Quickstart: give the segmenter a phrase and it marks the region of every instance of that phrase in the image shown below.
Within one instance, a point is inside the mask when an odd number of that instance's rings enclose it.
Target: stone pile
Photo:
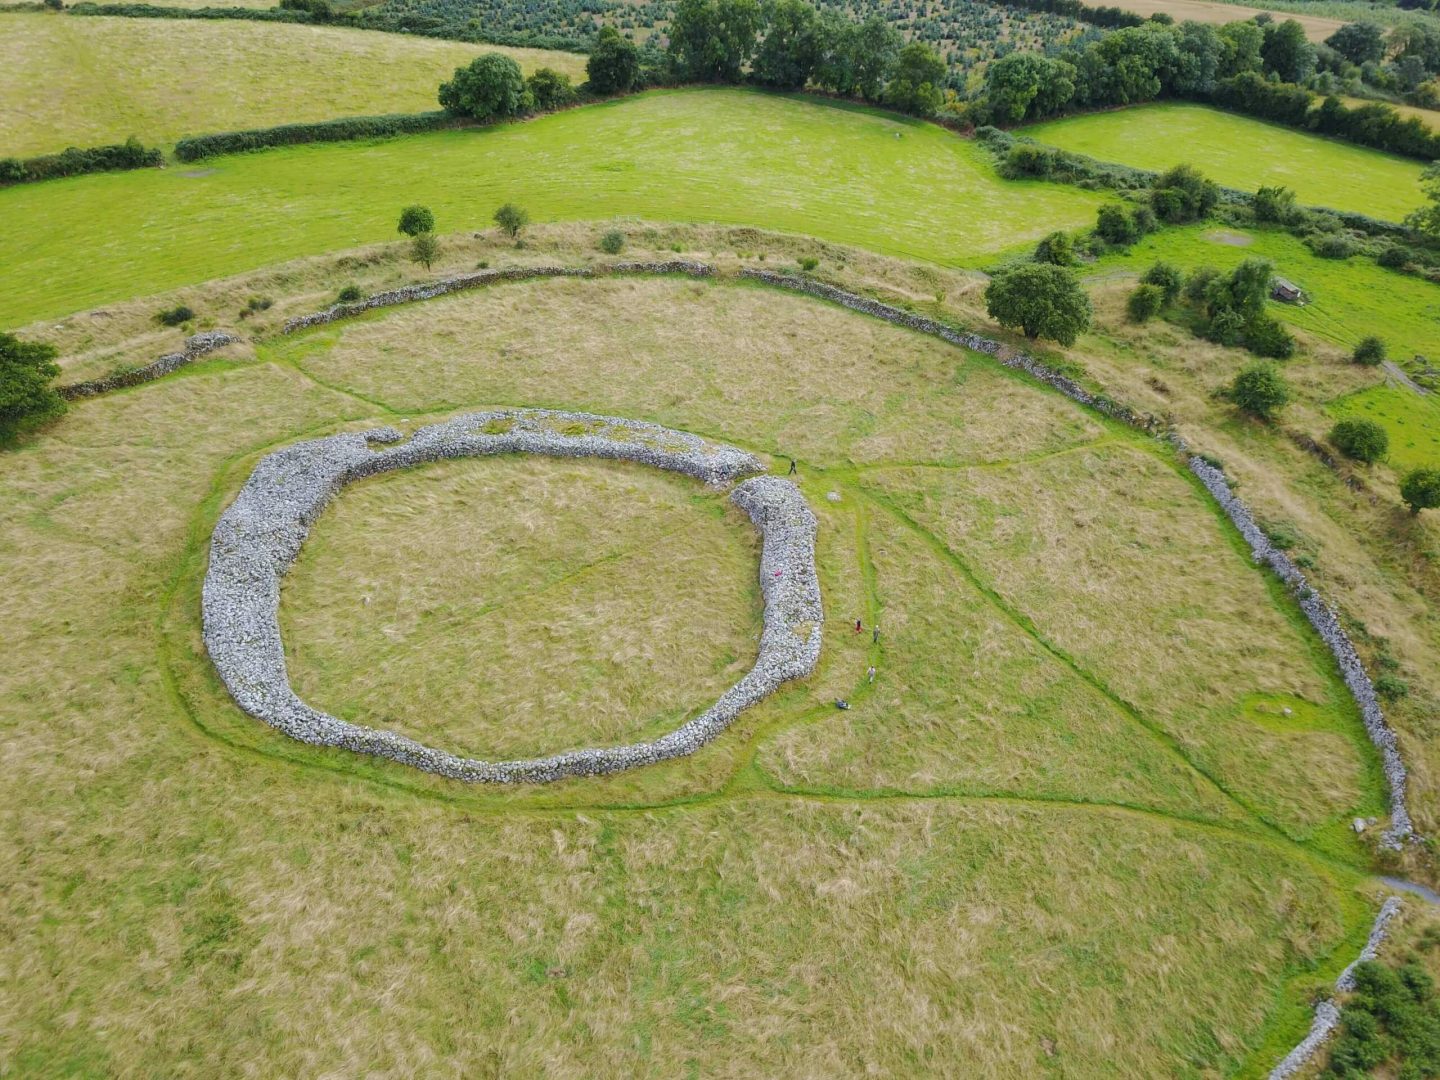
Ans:
[[[468,414],[418,430],[410,440],[391,427],[300,442],[266,456],[214,529],[202,603],[204,643],[222,679],[242,710],[300,741],[382,756],[426,771],[469,782],[530,783],[609,773],[692,753],[728,727],[740,713],[775,691],[782,682],[810,674],[819,658],[823,617],[814,558],[816,521],[795,484],[777,477],[758,476],[737,485],[730,498],[750,516],[762,539],[760,577],[764,599],[764,626],[755,667],[704,713],[657,740],[625,746],[578,750],[538,759],[490,762],[460,757],[391,732],[356,725],[311,708],[294,693],[288,679],[278,617],[281,581],[320,513],[345,483],[431,460],[528,452],[567,458],[595,457],[635,462],[687,475],[719,487],[764,470],[763,462],[745,451],[651,424],[579,413],[538,410],[504,410]]]
[[[224,331],[204,331],[188,338],[181,352],[164,355],[148,365],[90,381],[57,387],[60,397],[71,400],[94,396],[113,390],[152,381],[170,373],[202,356],[239,340],[236,336]]]

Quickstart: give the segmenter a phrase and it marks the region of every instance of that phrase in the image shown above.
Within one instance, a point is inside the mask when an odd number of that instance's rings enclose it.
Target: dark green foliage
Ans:
[[[168,327],[176,327],[195,319],[195,314],[192,309],[184,305],[180,305],[174,308],[162,310],[155,315],[156,322]]]
[[[1274,73],[1282,82],[1300,84],[1314,74],[1316,67],[1316,50],[1306,37],[1303,27],[1294,19],[1288,19],[1283,22],[1271,24],[1265,28],[1261,54],[1267,72]]]
[[[937,111],[942,101],[942,90],[946,73],[946,63],[933,48],[921,42],[911,42],[903,47],[898,54],[884,91],[884,102],[891,107],[918,116],[928,116]]]
[[[805,0],[770,0],[765,9],[766,33],[756,52],[752,67],[752,76],[759,84],[784,89],[799,89],[804,87],[814,74],[828,43],[823,33],[820,17],[815,8]]]
[[[9,440],[19,433],[64,411],[64,404],[51,382],[61,370],[53,361],[57,354],[54,347],[44,343],[25,342],[7,333],[0,333],[0,440]]]
[[[1037,262],[1048,263],[1059,266],[1071,266],[1076,262],[1073,243],[1070,236],[1061,230],[1046,236],[1038,243],[1034,253],[1034,258]]]
[[[1296,346],[1295,339],[1285,327],[1276,320],[1265,315],[1258,315],[1245,324],[1243,335],[1244,343],[1249,350],[1259,356],[1276,359],[1287,359],[1293,356]]]
[[[1252,204],[1257,221],[1283,224],[1291,221],[1296,216],[1296,196],[1292,190],[1277,185],[1259,187]]]
[[[1152,184],[1151,209],[1162,221],[1173,223],[1189,222],[1203,219],[1209,215],[1219,200],[1219,188],[1192,166],[1182,163],[1159,175]]]
[[[398,222],[397,231],[405,235],[413,237],[421,233],[433,232],[435,227],[435,220],[433,212],[427,207],[420,205],[411,205],[403,210]]]
[[[1440,507],[1440,468],[1419,467],[1409,472],[1402,481],[1400,488],[1401,496],[1414,514],[1418,514],[1422,509]]]
[[[1352,354],[1352,359],[1355,363],[1367,366],[1377,366],[1386,359],[1386,347],[1382,339],[1372,335],[1364,338],[1357,344]]]
[[[1408,226],[1430,237],[1440,239],[1440,161],[1428,166],[1422,173],[1422,187],[1428,200],[1427,205],[1411,213],[1405,221]]]
[[[337,302],[342,303],[352,303],[361,300],[363,296],[362,290],[356,284],[348,284],[341,289],[337,295]]]
[[[595,45],[587,62],[587,75],[589,88],[594,94],[605,95],[631,90],[637,83],[640,75],[640,63],[638,49],[633,43],[624,39],[614,27],[602,26],[597,36]]]
[[[1410,255],[1405,247],[1391,244],[1381,250],[1376,260],[1382,267],[1393,269],[1403,269],[1410,261]]]
[[[807,273],[813,272],[818,266],[819,260],[812,256],[806,256],[798,259],[798,264],[801,271]]]
[[[1262,419],[1270,419],[1283,408],[1290,398],[1289,388],[1276,367],[1268,363],[1256,363],[1247,367],[1237,374],[1232,384],[1230,392],[1231,400],[1243,410]]]
[[[496,225],[512,239],[517,239],[530,220],[528,211],[511,203],[505,203],[494,212],[493,219]]]
[[[1016,51],[994,61],[986,69],[984,112],[992,123],[1016,123],[1053,114],[1071,100],[1075,91],[1075,67],[1070,63],[1051,59],[1029,51]]]
[[[1199,305],[1204,303],[1213,283],[1220,275],[1219,271],[1212,267],[1206,266],[1196,267],[1187,280],[1183,290],[1185,299],[1190,303]]]
[[[1179,268],[1164,262],[1156,262],[1140,276],[1141,283],[1158,287],[1161,291],[1164,303],[1171,303],[1179,296],[1183,281],[1183,275]]]
[[[1363,419],[1347,419],[1337,423],[1328,434],[1329,441],[1347,457],[1368,464],[1382,459],[1388,451],[1388,436],[1384,428],[1374,421]]]
[[[1386,672],[1377,677],[1374,682],[1375,690],[1385,699],[1392,702],[1408,696],[1409,689],[1407,681],[1390,672]]]
[[[430,232],[419,232],[412,237],[409,254],[410,259],[415,263],[422,264],[428,271],[438,257],[439,247],[436,237]]]
[[[518,64],[506,54],[488,53],[475,58],[468,66],[456,69],[452,80],[441,84],[438,94],[439,103],[449,114],[485,121],[514,116],[528,110],[533,105]]]
[[[161,150],[146,148],[132,136],[126,143],[81,149],[72,147],[60,153],[26,159],[0,158],[0,186],[106,171],[117,171],[159,166],[164,162]]]
[[[1417,962],[1407,962],[1395,968],[1373,961],[1365,961],[1355,967],[1355,991],[1342,1010],[1342,1029],[1334,1044],[1324,1075],[1348,1078],[1370,1076],[1380,1067],[1389,1064],[1386,1074],[1409,1080],[1420,1080],[1440,1075],[1440,1003],[1436,1002],[1432,978]]]
[[[843,96],[859,96],[868,101],[878,101],[887,75],[899,53],[902,42],[900,33],[885,20],[873,14],[858,26],[835,11],[827,11],[821,18],[827,47],[816,69],[815,80],[818,85]]]
[[[1368,62],[1378,62],[1384,59],[1386,50],[1383,27],[1371,22],[1358,22],[1342,26],[1323,42],[1351,63],[1357,65],[1362,65]]]
[[[1108,243],[1120,246],[1128,246],[1138,240],[1140,233],[1132,213],[1122,206],[1115,204],[1107,204],[1099,208],[1097,215],[1096,235]]]
[[[1160,311],[1164,303],[1164,292],[1157,286],[1149,284],[1140,284],[1128,297],[1126,307],[1128,317],[1133,322],[1143,324]]]
[[[674,68],[683,80],[702,82],[739,83],[743,70],[755,53],[758,34],[763,24],[762,12],[757,0],[678,0],[670,27],[668,51]]]
[[[985,294],[988,313],[1003,326],[1019,328],[1031,340],[1044,336],[1066,346],[1072,345],[1079,334],[1089,326],[1092,310],[1090,300],[1069,270],[1058,266],[1042,263],[1022,263],[1002,269],[993,276]]]
[[[573,103],[576,99],[576,93],[571,83],[569,76],[549,68],[542,67],[536,70],[526,81],[526,87],[530,95],[534,108],[542,110],[553,110]]]
[[[226,132],[183,138],[175,145],[175,155],[181,162],[190,162],[208,157],[279,146],[388,137],[437,130],[453,126],[454,118],[445,111],[370,117],[353,117],[316,123],[280,125],[275,127]]]
[[[1250,258],[1243,261],[1226,277],[1218,277],[1212,281],[1205,295],[1208,313],[1212,316],[1221,311],[1227,310],[1236,312],[1247,322],[1259,316],[1263,311],[1265,301],[1269,294],[1273,273],[1273,265],[1263,258]]]
[[[598,244],[599,249],[604,253],[612,255],[618,254],[623,249],[625,242],[624,234],[617,230],[608,230],[601,238]]]
[[[1307,246],[1319,257],[1333,259],[1345,259],[1354,255],[1358,250],[1358,246],[1354,239],[1346,233],[1320,233],[1307,240]]]

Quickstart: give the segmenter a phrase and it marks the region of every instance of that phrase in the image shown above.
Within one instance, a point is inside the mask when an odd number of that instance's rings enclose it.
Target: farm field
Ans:
[[[1187,161],[1221,184],[1250,192],[1262,185],[1283,185],[1295,191],[1300,203],[1358,212],[1397,221],[1424,202],[1419,182],[1422,165],[1412,161],[1198,105],[1161,103],[1034,124],[1018,132],[1042,142],[1099,159],[1157,171]]]
[[[1089,225],[1105,197],[1056,185],[1008,183],[999,179],[983,149],[939,127],[864,109],[734,89],[651,93],[510,125],[377,142],[288,148],[201,162],[189,167],[80,177],[0,190],[0,217],[48,222],[46,231],[11,230],[0,233],[0,326],[18,325],[297,257],[394,237],[397,208],[419,200],[434,208],[440,232],[487,228],[494,207],[521,199],[537,221],[637,216],[653,220],[714,221],[790,231],[953,265],[971,264],[1057,229]]]
[[[47,13],[0,13],[0,156],[28,156],[80,146],[122,142],[132,134],[148,145],[169,145],[182,135],[363,115],[436,110],[438,84],[483,51],[506,52],[527,72],[546,65],[583,82],[585,57],[570,53],[471,45],[395,34],[279,23],[57,16]]]
[[[0,962],[11,974],[4,1037],[21,1073],[173,1073],[200,1054],[216,1072],[428,1072],[666,1076],[681,1061],[701,1075],[948,1071],[1001,1078],[1065,1068],[1080,1076],[1261,1076],[1308,1026],[1310,997],[1356,953],[1374,914],[1350,817],[1384,812],[1374,755],[1335,671],[1303,622],[1168,453],[991,360],[807,298],[720,280],[620,278],[504,284],[260,343],[251,358],[214,359],[147,386],[79,403],[44,435],[7,453],[0,475],[0,550],[11,579],[0,600],[12,642],[0,694],[26,704],[26,723],[5,721],[13,791],[0,836],[24,886],[0,891]],[[781,473],[792,456],[814,514],[827,637],[817,673],[762,703],[697,755],[631,773],[535,788],[474,789],[345,752],[298,745],[238,711],[218,681],[199,639],[199,594],[210,530],[261,455],[302,438],[393,423],[406,431],[461,410],[497,404],[570,408],[651,420],[752,449]],[[366,708],[456,745],[585,740],[596,717],[646,723],[642,701],[702,708],[737,649],[754,646],[754,541],[700,485],[621,466],[502,458],[440,463],[352,485],[322,515],[281,603],[298,677],[338,708]],[[520,719],[543,701],[544,727],[486,721],[446,730],[451,710],[477,710],[487,681]],[[664,609],[672,589],[714,615],[689,628]],[[602,575],[632,559],[634,596],[607,600]],[[537,642],[528,655],[504,648],[510,627]],[[682,663],[694,693],[668,685]],[[576,588],[539,589],[571,571]],[[642,630],[661,651],[635,653]]]
[[[1440,403],[1433,394],[1421,396],[1407,387],[1387,384],[1348,395],[1333,403],[1329,411],[1338,419],[1369,419],[1377,422],[1386,429],[1390,440],[1389,461],[1401,470],[1440,464]]]
[[[1402,104],[1387,103],[1405,118],[1418,117],[1427,127],[1434,129],[1440,129],[1440,111]],[[1365,99],[1349,97],[1343,97],[1343,101],[1352,108],[1375,103]]]
[[[1160,12],[1172,16],[1176,22],[1193,21],[1214,25],[1251,19],[1266,9],[1222,2],[1222,0],[1124,0],[1117,6],[1148,18]],[[1319,16],[1297,11],[1274,15],[1278,22],[1292,18],[1304,27],[1307,39],[1315,43],[1321,43],[1349,20]]]

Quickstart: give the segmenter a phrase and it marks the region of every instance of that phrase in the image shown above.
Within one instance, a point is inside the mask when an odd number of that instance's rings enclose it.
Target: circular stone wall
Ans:
[[[383,756],[423,770],[471,782],[545,782],[571,776],[604,774],[692,753],[729,726],[741,712],[770,694],[784,681],[810,674],[819,656],[823,615],[814,561],[815,519],[794,483],[777,477],[755,476],[735,486],[730,499],[750,516],[762,539],[760,579],[764,603],[762,638],[755,666],[709,710],[653,742],[567,752],[539,759],[491,762],[459,757],[389,731],[352,724],[306,705],[290,687],[279,626],[280,583],[322,510],[345,483],[389,470],[440,459],[513,453],[626,460],[681,473],[720,487],[764,470],[763,462],[742,450],[655,425],[587,414],[536,410],[506,410],[468,414],[418,430],[410,441],[392,427],[301,442],[264,457],[215,528],[201,607],[206,648],[231,694],[244,711],[301,741]]]

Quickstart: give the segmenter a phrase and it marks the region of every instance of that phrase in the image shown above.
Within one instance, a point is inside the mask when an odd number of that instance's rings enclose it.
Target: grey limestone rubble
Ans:
[[[67,401],[94,396],[113,390],[155,380],[191,363],[201,356],[240,340],[226,331],[215,330],[198,333],[188,338],[182,351],[161,356],[150,364],[94,380],[58,387],[58,393]]]
[[[785,681],[809,675],[819,658],[823,615],[814,558],[816,521],[798,488],[786,479],[762,475],[764,464],[746,451],[652,424],[582,413],[541,410],[501,410],[466,414],[416,431],[408,440],[394,427],[337,435],[294,444],[264,457],[214,529],[201,609],[206,648],[231,694],[244,711],[302,742],[382,756],[432,773],[470,782],[547,782],[566,777],[605,774],[692,753]],[[539,759],[491,762],[460,757],[391,732],[353,724],[310,707],[293,692],[288,679],[278,619],[281,581],[322,510],[346,483],[386,471],[443,459],[516,453],[629,461],[680,473],[716,486],[736,485],[730,499],[750,517],[762,539],[760,578],[764,598],[763,629],[755,666],[705,712],[656,740],[623,746],[570,751]]]

